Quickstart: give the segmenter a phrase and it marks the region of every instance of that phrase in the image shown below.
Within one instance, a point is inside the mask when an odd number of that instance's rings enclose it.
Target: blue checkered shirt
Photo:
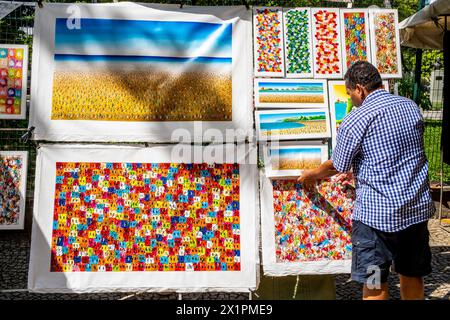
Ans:
[[[356,182],[356,198],[353,214],[353,219],[379,230],[387,232],[396,232],[404,229],[412,225],[426,221],[435,213],[435,207],[430,194],[428,176],[428,165],[424,150],[423,139],[424,125],[423,118],[417,105],[411,100],[391,94],[381,88],[368,95],[361,106],[347,115],[342,122],[338,129],[336,147],[332,155],[333,165],[338,172],[348,172],[352,167]]]

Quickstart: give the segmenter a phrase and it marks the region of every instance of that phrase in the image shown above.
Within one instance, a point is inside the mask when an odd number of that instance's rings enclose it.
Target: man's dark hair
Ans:
[[[357,61],[348,69],[344,77],[347,87],[353,90],[355,89],[357,84],[364,86],[369,93],[381,87],[382,85],[382,80],[380,75],[377,69],[371,63],[364,61]]]

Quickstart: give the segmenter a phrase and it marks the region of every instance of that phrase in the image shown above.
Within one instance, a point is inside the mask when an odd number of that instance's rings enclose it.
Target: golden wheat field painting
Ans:
[[[260,108],[293,108],[297,107],[302,108],[323,108],[328,106],[327,86],[325,80],[288,79],[255,79],[255,105]]]
[[[232,24],[176,21],[151,21],[83,18],[80,22],[81,29],[68,29],[67,19],[57,18],[55,28],[55,46],[51,120],[141,121],[232,121]]]
[[[297,145],[289,143],[286,145],[270,144],[265,152],[266,152],[265,164],[266,170],[266,176],[296,176],[300,175],[302,170],[307,170],[314,169],[320,166],[320,164],[326,160],[328,155],[326,146],[320,145]]]

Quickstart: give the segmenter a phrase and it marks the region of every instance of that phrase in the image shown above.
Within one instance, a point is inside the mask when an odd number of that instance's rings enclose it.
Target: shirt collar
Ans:
[[[378,97],[382,95],[387,93],[387,91],[386,90],[381,88],[382,89],[378,89],[372,92],[366,97],[361,106],[361,107],[369,103],[374,100]]]

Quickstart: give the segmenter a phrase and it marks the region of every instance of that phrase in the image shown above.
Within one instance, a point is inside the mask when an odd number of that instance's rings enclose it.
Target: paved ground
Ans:
[[[140,294],[130,293],[84,294],[35,294],[26,292],[30,244],[29,232],[0,232],[0,300],[8,299],[61,299],[65,300],[86,299],[103,299],[107,300],[128,299],[179,299],[178,295],[173,293],[165,294],[156,294],[144,293]],[[426,299],[450,299],[450,233],[443,231],[435,220],[430,221],[431,242],[433,254],[433,273],[425,279],[426,285]],[[360,299],[361,293],[359,285],[353,282],[348,282],[349,275],[338,275],[336,279],[336,299]],[[233,299],[248,300],[248,294],[206,293],[204,294],[183,294],[182,299],[215,299],[220,300]],[[391,299],[399,299],[399,292],[398,277],[391,275]]]

